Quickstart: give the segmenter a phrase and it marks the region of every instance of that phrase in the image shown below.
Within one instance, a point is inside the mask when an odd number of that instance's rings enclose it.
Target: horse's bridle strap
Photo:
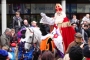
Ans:
[[[34,30],[32,28],[33,32],[32,42],[30,43],[28,42],[26,43],[33,44],[34,36]],[[28,28],[31,33],[32,33],[32,31]]]

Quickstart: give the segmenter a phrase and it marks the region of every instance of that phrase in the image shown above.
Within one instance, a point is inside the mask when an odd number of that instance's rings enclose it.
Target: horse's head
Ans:
[[[26,28],[22,30],[21,31],[21,38],[20,42],[25,42],[24,48],[27,49],[29,49],[32,45],[33,44],[39,42],[40,42],[41,32],[40,33],[39,29],[37,29],[30,27],[32,28]]]

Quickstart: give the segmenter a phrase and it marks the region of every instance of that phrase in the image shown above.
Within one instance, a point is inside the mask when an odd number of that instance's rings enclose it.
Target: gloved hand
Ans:
[[[47,15],[45,13],[41,13],[39,14],[43,17]]]

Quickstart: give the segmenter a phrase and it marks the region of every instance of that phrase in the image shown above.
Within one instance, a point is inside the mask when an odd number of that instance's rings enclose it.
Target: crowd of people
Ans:
[[[66,45],[67,47],[68,48],[64,47],[66,48],[64,53],[65,55],[63,59],[64,60],[90,60],[90,16],[89,14],[85,14],[87,15],[83,17],[81,21],[77,19],[77,16],[75,15],[74,14],[72,20],[69,20],[71,25],[71,26],[76,33],[75,34],[74,33],[75,32],[71,33],[69,36],[66,36],[63,35],[63,39],[68,38],[67,42],[68,41],[70,42],[69,46],[68,44]],[[8,56],[8,51],[10,51],[11,46],[16,47],[18,43],[18,41],[17,34],[19,30],[27,27],[35,27],[40,28],[37,26],[37,22],[36,21],[32,21],[31,24],[31,26],[26,18],[25,20],[24,18],[24,20],[20,17],[20,13],[18,12],[16,12],[16,14],[13,18],[13,27],[12,29],[8,28],[6,28],[5,32],[1,35],[0,40],[0,59],[5,60],[9,60],[10,58],[9,54]],[[41,57],[40,60],[54,60],[55,58],[55,57],[51,51],[47,50],[43,52],[40,57]],[[65,34],[67,33],[66,29],[67,30],[68,30],[68,33],[70,33],[72,30],[71,28],[70,27],[68,28],[62,28],[61,31],[62,29],[62,34]],[[46,27],[46,30],[49,30],[45,32],[49,33],[51,32],[47,32],[50,31],[50,27],[47,23],[46,25],[41,25],[44,27]],[[71,34],[72,34],[73,38],[74,37],[73,41],[69,41],[69,37],[70,36],[71,39]],[[69,23],[67,20],[66,22],[67,18],[64,19],[66,20],[63,22],[68,24]],[[65,26],[67,25],[64,26],[64,25],[62,26],[67,27],[70,25]],[[59,22],[59,27],[61,26],[62,27]],[[56,29],[58,28],[54,25],[54,26]],[[69,31],[69,30],[67,29],[71,29],[71,31]],[[60,11],[63,9],[59,9]],[[58,22],[54,22],[57,23],[58,23]],[[43,34],[44,36],[44,31]],[[73,33],[74,34],[74,35],[73,37]],[[66,33],[64,33],[65,31]],[[64,42],[65,44],[65,41]]]

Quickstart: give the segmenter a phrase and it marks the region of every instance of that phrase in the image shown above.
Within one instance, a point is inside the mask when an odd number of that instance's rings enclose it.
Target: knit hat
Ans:
[[[8,56],[8,52],[5,50],[0,49],[0,59],[5,60],[6,60],[6,59]]]
[[[0,55],[4,56],[8,56],[8,52],[5,50],[1,50],[0,48]]]
[[[84,47],[83,51],[83,55],[88,58],[90,58],[90,47],[88,45]]]

